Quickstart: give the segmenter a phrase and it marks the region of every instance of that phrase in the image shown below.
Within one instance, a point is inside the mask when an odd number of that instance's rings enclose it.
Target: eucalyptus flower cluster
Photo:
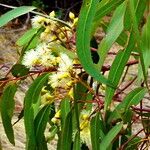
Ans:
[[[73,90],[74,85],[78,82],[78,76],[81,70],[81,69],[74,68],[74,65],[80,64],[77,58],[72,58],[64,52],[58,52],[54,51],[53,46],[54,45],[62,45],[67,47],[68,41],[71,41],[74,36],[74,31],[76,27],[78,19],[78,18],[74,17],[76,16],[71,12],[70,11],[69,16],[68,26],[64,26],[62,25],[58,22],[42,16],[36,16],[31,20],[33,29],[34,28],[43,28],[43,30],[40,35],[40,41],[38,45],[33,49],[31,49],[25,52],[22,62],[22,64],[31,69],[38,67],[43,67],[47,69],[53,67],[57,70],[51,73],[50,72],[49,79],[47,83],[47,85],[51,88],[49,89],[48,90],[47,86],[44,86],[41,92],[41,104],[43,105],[47,103],[51,104],[53,103],[58,104],[64,97],[69,96],[72,101],[74,99]],[[80,115],[79,121],[80,123],[80,135],[82,143],[87,143],[85,144],[89,145],[91,144],[90,133],[90,123],[89,112],[83,111]],[[61,111],[59,107],[55,108],[56,113],[55,114],[51,120],[51,122],[55,125],[61,130]],[[55,12],[53,11],[48,15],[52,18],[55,18],[56,16]],[[76,55],[76,53],[74,50],[74,54]],[[75,130],[74,133],[76,132]]]

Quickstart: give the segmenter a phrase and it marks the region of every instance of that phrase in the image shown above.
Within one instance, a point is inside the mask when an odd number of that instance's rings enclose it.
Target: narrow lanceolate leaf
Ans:
[[[150,29],[149,31],[150,27],[150,16],[149,16],[146,24],[144,25],[142,33],[142,49],[141,49],[143,54],[144,62],[144,64],[146,72],[147,72],[150,65],[150,60],[149,62],[150,54]],[[140,64],[139,66],[139,70],[138,74],[139,80],[143,79],[142,68]]]
[[[119,108],[122,109],[120,110],[124,112],[128,109],[133,105],[135,105],[139,104],[139,102],[143,99],[145,94],[146,94],[147,90],[146,88],[140,87],[138,88],[137,88],[130,92],[119,105],[120,105]]]
[[[142,51],[142,42],[140,34],[138,27],[138,24],[136,16],[136,12],[135,9],[136,11],[133,0],[129,0],[128,3],[130,15],[133,27],[133,28],[135,39],[137,46],[138,51],[140,55],[140,61],[143,74],[144,78],[144,81],[146,85],[147,89],[149,89],[149,93],[150,91],[149,86],[147,80],[147,75],[145,67],[143,54]]]
[[[88,74],[89,74],[93,77],[98,81],[102,83],[106,84],[110,86],[114,86],[101,74],[100,75],[99,69],[97,69],[95,65],[93,63],[91,56],[90,48],[91,30],[93,19],[95,15],[96,9],[98,2],[98,0],[84,0],[82,6],[80,13],[78,25],[77,30],[77,54],[81,63],[81,64]]]
[[[33,29],[28,30],[22,37],[18,39],[16,43],[18,46],[22,46],[28,43],[31,39],[38,31],[40,29],[36,28],[31,28]]]
[[[78,130],[75,135],[75,137],[73,145],[73,150],[81,150],[80,136],[80,132]]]
[[[124,30],[117,39],[116,42],[120,45],[124,47],[127,42],[128,38],[127,34],[126,34]],[[101,23],[101,24],[104,31],[106,32],[106,30],[108,27],[108,23],[104,22]]]
[[[98,3],[97,8],[97,9],[94,19],[94,24],[92,28],[92,33],[94,33],[94,32],[99,25],[102,18],[103,17],[112,11],[116,8],[122,3],[126,0],[109,0],[111,1],[106,0],[102,0],[102,1]]]
[[[35,9],[35,7],[31,6],[22,6],[20,7],[12,9],[14,10],[9,11],[0,17],[0,27],[1,27],[6,24],[10,21],[13,20],[13,19],[25,14]]]
[[[102,7],[102,3],[100,1],[98,4],[97,9],[94,20],[95,22],[102,18],[104,16],[112,11],[116,8],[122,3],[126,0],[116,0],[118,1],[114,0],[112,0],[110,1],[104,5]]]
[[[11,120],[12,118],[15,105],[14,96],[17,90],[17,85],[12,83],[10,84],[8,84],[7,87],[6,86],[3,92],[2,98],[0,102],[0,107],[2,120],[5,132],[11,144],[15,145],[14,136],[13,128],[12,125]]]
[[[101,143],[100,142],[100,146],[99,150],[107,150],[107,149],[112,142],[114,138],[115,138],[122,128],[123,124],[121,123],[119,124],[118,124],[111,129],[103,139]]]
[[[107,29],[105,39],[104,37],[100,44],[98,50],[98,54],[99,54],[101,58],[98,64],[98,65],[100,68],[101,69],[105,59],[109,50],[113,44],[117,39],[122,32],[124,28],[124,17],[126,9],[126,2],[125,2],[119,6],[115,11],[111,21]]]
[[[34,119],[37,114],[38,110],[39,112],[40,95],[41,90],[44,85],[48,79],[49,74],[44,74],[40,76],[32,83],[32,84],[28,90],[25,97],[24,102],[24,120],[27,139],[27,149],[30,150],[34,150],[36,146],[35,136],[34,127]]]
[[[47,144],[45,143],[47,143],[45,139],[44,132],[46,128],[47,123],[49,119],[50,110],[51,106],[49,105],[47,105],[43,107],[38,113],[34,121],[34,126],[36,139],[37,145],[40,150],[46,150],[47,148]]]
[[[99,114],[98,112],[96,116],[92,118],[90,126],[91,137],[92,147],[93,150],[99,150],[100,141],[103,139],[104,135],[103,130],[99,116]]]
[[[115,86],[117,86],[119,82],[121,77],[124,70],[124,68],[130,56],[131,52],[133,49],[135,45],[134,37],[133,33],[131,33],[127,48],[123,51],[120,51],[117,55],[111,67],[108,78]],[[105,101],[104,108],[105,110],[108,109],[109,106],[112,100],[115,90],[116,89],[112,89],[112,88],[107,86],[106,88],[105,97]]]
[[[147,91],[147,89],[142,87],[138,88],[137,88],[130,92],[123,100],[115,109],[111,114],[108,120],[109,123],[112,119],[118,120],[116,119],[120,118],[124,117],[121,115],[125,115],[125,111],[126,113],[132,105],[136,105],[139,104],[139,103],[143,98]]]
[[[70,101],[69,97],[67,97],[62,100],[61,101],[61,117],[62,121],[61,119],[62,123],[62,128],[65,122],[66,117],[70,111]]]
[[[136,11],[137,23],[139,24],[141,20],[144,15],[145,10],[147,6],[147,2],[149,1],[145,0],[139,0],[137,4]]]
[[[65,123],[62,130],[61,136],[60,139],[61,137],[60,141],[61,139],[60,143],[61,141],[60,146],[60,150],[70,150],[71,149],[72,137],[72,112],[70,111],[67,116],[65,120]]]

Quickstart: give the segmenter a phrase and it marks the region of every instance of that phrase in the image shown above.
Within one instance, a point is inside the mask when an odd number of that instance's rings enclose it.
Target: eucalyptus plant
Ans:
[[[32,27],[21,37],[15,43],[23,49],[19,53],[20,56],[18,60],[12,67],[5,77],[0,79],[0,83],[3,88],[3,91],[0,102],[0,108],[1,116],[6,135],[11,144],[15,145],[15,141],[12,118],[14,114],[15,102],[14,97],[18,89],[21,82],[29,78],[33,81],[25,94],[23,110],[20,113],[19,119],[23,119],[26,133],[26,150],[48,150],[47,144],[52,140],[57,140],[57,150],[78,150],[86,148],[96,150],[113,150],[148,149],[149,145],[150,123],[150,110],[143,107],[143,100],[145,96],[150,94],[148,79],[148,71],[150,64],[149,58],[150,56],[150,31],[149,0],[83,0],[79,16],[75,16],[75,13],[70,12],[67,21],[60,20],[54,11],[48,14],[38,12],[35,7],[31,6],[12,7],[13,9],[0,17],[0,28],[13,19],[25,14],[30,13],[35,15],[31,20]],[[127,74],[129,67],[134,65],[138,65],[138,72],[134,78],[128,79]],[[133,124],[138,120],[143,125],[140,131],[135,134],[132,133]],[[96,37],[97,29],[102,29],[105,35],[99,43]],[[110,50],[115,43],[120,47],[113,54]],[[114,55],[108,66],[106,63],[106,58]],[[127,89],[136,82],[136,86],[124,94]],[[139,136],[140,132],[144,132],[144,137]],[[12,77],[7,76],[11,73]]]

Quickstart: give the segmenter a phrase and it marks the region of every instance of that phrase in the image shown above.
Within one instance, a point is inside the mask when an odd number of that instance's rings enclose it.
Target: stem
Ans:
[[[50,68],[46,70],[44,70],[30,71],[28,75],[23,76],[19,77],[9,78],[5,79],[4,77],[4,80],[0,80],[0,82],[1,84],[6,83],[10,81],[17,81],[25,78],[29,76],[33,76],[34,75],[43,73],[48,72],[53,72],[58,70],[55,68]]]
[[[80,128],[79,117],[79,111],[78,104],[78,100],[77,100],[75,95],[79,93],[76,93],[76,90],[74,85],[73,89],[74,93],[74,104],[75,112],[75,116],[77,124],[77,128],[78,132],[80,132]]]
[[[149,113],[150,113],[150,109],[146,108],[141,108],[143,109],[133,106],[132,105],[132,109],[135,111],[140,111],[144,112],[142,111]]]

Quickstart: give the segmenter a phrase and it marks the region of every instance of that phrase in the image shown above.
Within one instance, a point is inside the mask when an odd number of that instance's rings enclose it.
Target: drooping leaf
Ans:
[[[95,80],[113,87],[113,85],[101,74],[100,73],[98,68],[94,65],[91,57],[90,46],[91,34],[91,30],[92,22],[96,12],[96,7],[98,3],[98,0],[84,0],[82,6],[79,17],[79,20],[77,30],[77,54],[82,66],[88,74],[89,74],[96,79]]]
[[[100,146],[99,150],[107,150],[107,149],[112,142],[114,138],[115,138],[122,128],[123,124],[121,123],[116,125],[106,134],[107,135],[103,137],[105,138],[103,138],[101,144],[100,142]]]
[[[10,21],[16,18],[29,12],[37,8],[33,6],[20,6],[22,7],[14,8],[14,9],[9,11],[1,16],[0,19],[0,27],[1,27],[6,24]]]
[[[97,10],[94,18],[94,23],[92,29],[92,33],[94,33],[96,29],[99,25],[101,21],[102,17],[103,17],[108,14],[116,8],[126,0],[110,0],[109,2],[104,0],[100,2],[99,2],[97,6]]]
[[[148,1],[146,0],[139,0],[138,3],[136,2],[137,3],[136,10],[137,23],[139,24],[140,23],[142,18],[144,15],[144,14],[147,4]]]
[[[125,45],[127,42],[128,37],[126,33],[123,31],[117,39],[116,41],[119,45],[124,46],[125,46]],[[104,31],[106,32],[109,24],[105,22],[102,22],[101,24]]]
[[[101,59],[100,60],[98,64],[98,65],[100,68],[101,69],[105,59],[109,50],[122,32],[124,28],[124,17],[126,9],[126,2],[125,2],[119,6],[115,11],[113,15],[112,19],[107,29],[106,34],[106,35],[100,43],[98,50],[98,54],[99,54]]]
[[[77,131],[75,135],[75,137],[73,145],[73,150],[81,150],[81,146],[80,137],[80,133]]]
[[[41,34],[44,30],[44,28],[42,27],[38,29],[37,33],[33,35],[29,42],[27,43],[26,44],[23,49],[22,52],[22,53],[28,50],[36,48],[37,44],[38,45],[40,41],[40,36]]]
[[[40,34],[43,32],[43,28],[38,28],[37,33],[33,34],[31,38],[30,36],[30,40],[29,38],[27,43],[24,44],[26,45],[23,45],[23,46],[19,60],[19,63],[21,63],[24,53],[28,50],[30,50],[34,48],[38,45],[39,41]]]
[[[29,68],[25,68],[27,67],[21,64],[16,64],[12,67],[11,72],[14,77],[19,77],[27,75],[29,72]]]
[[[105,134],[104,134],[102,125],[99,115],[99,114],[98,112],[96,116],[92,118],[90,126],[91,139],[92,145],[92,149],[95,150],[99,150],[99,146],[102,139],[104,138]]]
[[[136,105],[139,104],[139,103],[143,98],[147,91],[147,89],[145,88],[140,87],[138,88],[137,88],[130,92],[123,100],[114,110],[111,114],[108,120],[109,123],[112,119],[116,119],[121,118],[127,113],[129,109],[132,105]]]
[[[144,61],[144,65],[146,72],[147,72],[150,65],[150,60],[149,62],[150,54],[150,30],[149,32],[150,26],[150,16],[149,16],[146,24],[144,25],[142,33],[142,50],[141,48],[143,55]],[[143,79],[142,68],[142,67],[143,66],[139,65],[138,75],[139,81],[142,79]]]
[[[128,2],[128,6],[130,14],[131,20],[133,27],[133,31],[135,39],[136,45],[137,43],[137,47],[140,57],[140,61],[143,74],[145,84],[146,84],[147,89],[149,89],[149,86],[147,80],[147,73],[145,67],[143,54],[142,47],[142,42],[140,33],[139,28],[139,22],[137,20],[136,14],[136,10],[135,5],[133,0],[129,0]]]
[[[70,111],[70,99],[67,97],[62,100],[61,101],[61,114],[62,124],[62,128],[65,122],[66,117]]]
[[[41,110],[40,110],[35,118],[34,123],[35,134],[37,145],[40,150],[45,150],[49,149],[47,147],[47,143],[45,139],[44,132],[46,128],[47,123],[49,119],[50,110],[51,106],[49,105],[44,106]]]
[[[96,13],[95,16],[94,21],[97,21],[104,16],[109,13],[116,8],[126,0],[116,0],[118,1],[114,0],[110,0],[109,2],[104,5],[103,6],[101,2],[100,1],[97,7]]]
[[[145,88],[140,87],[138,88],[137,88],[130,92],[124,99],[122,103],[120,103],[121,107],[120,105],[121,110],[125,111],[125,110],[129,109],[129,107],[133,106],[131,105],[135,105],[139,104],[139,103],[143,98],[147,91],[147,89]]]
[[[20,36],[22,37],[18,39],[16,43],[18,46],[22,46],[28,43],[35,34],[37,34],[37,33],[39,29],[37,28],[33,28],[29,30],[22,36]]]
[[[60,146],[60,150],[70,150],[71,149],[72,137],[72,111],[70,111],[67,116],[65,120],[65,123],[62,130],[61,136],[60,139],[61,137],[60,141],[61,139],[60,143],[61,141]]]
[[[124,68],[130,56],[131,52],[135,45],[134,37],[133,33],[131,33],[127,48],[123,51],[120,51],[117,55],[115,59],[116,60],[114,60],[109,73],[108,79],[111,80],[114,85],[117,86],[119,82],[121,77],[124,70]],[[105,97],[105,102],[104,109],[106,110],[110,104],[112,100],[115,90],[116,89],[113,89],[107,86],[106,88]]]
[[[11,144],[15,145],[14,137],[14,133],[11,121],[13,116],[13,113],[15,105],[14,96],[17,90],[17,85],[15,83],[11,83],[9,84],[5,87],[5,88],[3,92],[1,101],[0,102],[0,107],[2,120],[5,132]]]
[[[30,150],[34,150],[36,146],[35,134],[34,129],[34,119],[37,114],[38,110],[39,112],[40,95],[41,90],[44,85],[48,79],[49,74],[45,73],[47,74],[44,74],[35,79],[36,80],[32,83],[25,96],[24,103],[24,120],[27,139],[27,149]]]

